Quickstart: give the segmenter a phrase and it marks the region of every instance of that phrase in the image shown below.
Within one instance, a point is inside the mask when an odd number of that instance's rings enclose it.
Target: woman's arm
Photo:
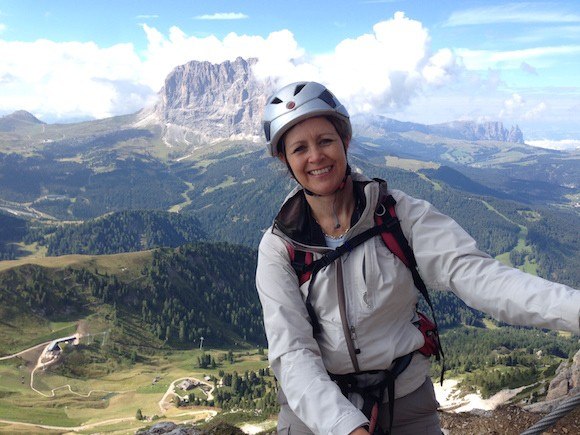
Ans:
[[[410,197],[399,191],[393,191],[397,203],[396,210],[403,229],[415,254],[421,275],[429,287],[450,289],[456,294],[469,306],[487,313],[497,319],[511,324],[570,331],[574,333],[580,333],[580,292],[563,284],[554,283],[507,266],[479,251],[473,238],[451,218],[439,212],[430,203]]]
[[[285,243],[281,238],[268,232],[263,238],[259,248],[256,282],[264,314],[264,322],[269,345],[269,362],[288,400],[289,406],[304,423],[315,433],[347,434],[368,422],[365,416],[344,397],[336,384],[330,380],[321,358],[318,345],[312,334],[312,326],[298,286],[298,277],[291,266]]]

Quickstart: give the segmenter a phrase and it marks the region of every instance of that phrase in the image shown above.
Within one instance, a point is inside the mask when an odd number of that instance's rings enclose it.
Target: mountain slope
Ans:
[[[24,129],[29,126],[34,125],[45,124],[29,112],[21,110],[5,116],[0,117],[0,132],[13,132],[19,130]]]
[[[158,247],[175,247],[189,243],[201,241],[207,238],[196,218],[183,214],[158,211],[123,211],[110,214],[99,218],[86,221],[81,224],[71,224],[60,226],[45,239],[40,239],[48,245],[47,255],[82,254],[99,255],[146,250]]]
[[[255,251],[246,248],[223,244],[207,244],[199,243],[178,248],[128,254],[92,257],[77,256],[35,260],[51,267],[15,262],[6,262],[14,265],[0,272],[0,337],[0,349],[7,354],[11,349],[20,350],[38,341],[47,331],[51,322],[77,322],[84,319],[90,325],[113,330],[111,340],[133,346],[148,343],[156,346],[191,347],[203,336],[209,345],[241,344],[249,342],[263,345],[265,341],[262,324],[260,305],[255,290]],[[123,324],[123,329],[119,329],[119,321]]]

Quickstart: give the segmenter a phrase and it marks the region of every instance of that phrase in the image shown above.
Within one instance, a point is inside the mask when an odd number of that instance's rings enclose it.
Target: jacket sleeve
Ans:
[[[474,239],[452,219],[436,210],[431,204],[394,190],[394,196],[397,202],[396,210],[404,232],[408,237],[415,254],[421,275],[428,286],[441,289],[446,288],[451,290],[469,306],[489,314],[498,320],[517,325],[570,331],[574,333],[580,333],[580,291],[562,284],[554,283],[507,266],[478,250]]]
[[[307,310],[299,288],[297,274],[291,266],[285,242],[279,237],[268,231],[263,237],[259,247],[256,282],[263,310],[265,327],[269,348],[268,355],[271,366],[288,400],[288,404],[293,411],[315,434],[347,434],[358,427],[368,423],[366,417],[343,396],[339,388],[330,379],[322,361],[319,348],[313,336]]]

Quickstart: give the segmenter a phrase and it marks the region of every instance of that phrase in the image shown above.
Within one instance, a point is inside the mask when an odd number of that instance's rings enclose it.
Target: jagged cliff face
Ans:
[[[159,101],[154,109],[154,117],[166,126],[166,139],[170,142],[177,140],[187,141],[197,139],[213,141],[221,139],[244,138],[252,138],[261,136],[261,116],[264,104],[271,91],[268,84],[257,80],[254,76],[251,68],[254,62],[238,58],[234,61],[227,61],[220,64],[193,61],[175,68],[167,78],[159,94]]]
[[[262,140],[261,117],[266,98],[275,90],[271,82],[258,80],[254,75],[252,70],[255,60],[247,61],[239,57],[234,61],[226,61],[220,64],[213,64],[209,62],[192,61],[176,68],[169,74],[159,94],[159,100],[153,109],[141,113],[141,123],[153,123],[163,125],[165,142],[169,145],[177,144],[194,145],[216,141],[222,139],[241,139]],[[367,133],[374,131],[376,135],[392,132],[417,131],[446,137],[473,141],[484,140],[518,143],[524,143],[522,132],[516,125],[507,131],[501,122],[476,123],[471,121],[429,125],[401,122],[382,117],[360,115],[353,119],[354,134],[359,131]]]

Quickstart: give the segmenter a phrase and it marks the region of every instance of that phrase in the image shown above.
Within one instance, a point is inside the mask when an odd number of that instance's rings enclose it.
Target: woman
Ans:
[[[270,153],[282,161],[299,184],[287,197],[271,228],[265,233],[260,244],[256,282],[264,313],[265,327],[269,344],[269,360],[282,389],[278,429],[279,433],[367,434],[370,421],[361,410],[361,397],[350,393],[350,402],[330,376],[357,373],[362,385],[372,384],[383,369],[392,369],[405,355],[410,357],[394,385],[394,411],[383,405],[378,414],[379,426],[396,434],[441,434],[433,388],[428,376],[430,360],[417,351],[426,341],[416,325],[418,297],[411,272],[386,246],[379,236],[371,238],[318,271],[314,281],[301,284],[292,263],[296,250],[312,253],[314,260],[376,225],[374,215],[386,185],[351,171],[346,158],[352,132],[348,112],[325,86],[312,82],[302,82],[285,86],[268,100],[264,114],[264,129]],[[395,209],[405,236],[414,252],[422,278],[430,288],[450,289],[470,306],[510,323],[579,332],[580,292],[566,286],[549,282],[505,266],[478,250],[475,241],[452,219],[440,213],[427,202],[413,198],[400,191],[388,189],[396,202]]]

